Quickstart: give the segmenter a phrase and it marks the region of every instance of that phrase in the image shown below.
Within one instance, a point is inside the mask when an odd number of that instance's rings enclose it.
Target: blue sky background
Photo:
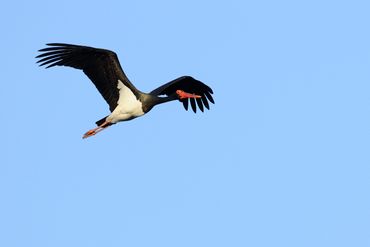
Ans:
[[[370,246],[370,141],[370,21],[368,1],[231,1],[68,1],[5,1],[0,9],[1,45],[1,88],[0,92],[2,136],[0,164],[0,246],[12,247],[153,246],[214,246],[337,246]],[[108,113],[108,107],[86,76],[80,71],[62,67],[46,70],[35,65],[36,51],[49,42],[62,42],[94,46],[115,50],[126,73],[139,89],[148,91],[181,75],[192,75],[214,88],[216,105],[202,115],[187,112],[176,102],[159,106],[142,118],[116,125],[89,139],[82,140],[81,135],[94,126],[94,122]]]

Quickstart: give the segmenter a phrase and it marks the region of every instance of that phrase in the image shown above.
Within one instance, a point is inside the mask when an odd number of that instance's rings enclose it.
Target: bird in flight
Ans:
[[[49,43],[47,48],[39,50],[40,54],[36,57],[40,66],[48,65],[46,68],[57,66],[67,66],[82,70],[93,83],[108,104],[111,113],[107,116],[97,121],[97,127],[86,132],[82,137],[85,138],[92,136],[112,125],[122,121],[127,121],[141,116],[149,112],[154,106],[171,101],[178,100],[182,103],[185,109],[188,110],[189,102],[195,114],[198,108],[203,112],[205,108],[209,109],[209,102],[214,103],[212,89],[204,83],[189,76],[183,76],[173,80],[155,89],[149,93],[143,93],[134,86],[127,77],[122,69],[117,56],[115,52],[109,50],[77,45],[58,43]]]

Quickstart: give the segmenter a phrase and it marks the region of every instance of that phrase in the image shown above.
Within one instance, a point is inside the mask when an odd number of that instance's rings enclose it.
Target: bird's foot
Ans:
[[[177,90],[176,93],[179,97],[179,99],[195,98],[201,98],[201,96],[199,95],[189,93],[185,92],[182,90]]]
[[[95,128],[88,131],[84,134],[82,138],[84,139],[95,135],[98,133],[99,127],[97,128]]]
[[[97,133],[101,131],[105,128],[106,128],[113,124],[107,121],[104,122],[104,123],[97,127],[88,131],[84,134],[82,138],[85,139],[92,136],[96,135]]]

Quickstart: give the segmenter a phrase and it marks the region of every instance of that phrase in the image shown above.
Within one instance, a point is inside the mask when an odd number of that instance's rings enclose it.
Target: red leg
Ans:
[[[105,121],[104,123],[97,127],[88,131],[84,134],[82,138],[84,139],[92,136],[95,135],[101,131],[105,128],[109,126],[110,122]]]

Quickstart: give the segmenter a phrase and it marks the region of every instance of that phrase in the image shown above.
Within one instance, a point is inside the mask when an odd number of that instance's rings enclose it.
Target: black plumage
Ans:
[[[190,101],[193,111],[196,112],[196,106],[195,102],[197,102],[198,107],[202,112],[204,111],[203,104],[209,110],[209,105],[207,99],[214,104],[213,96],[212,98],[213,91],[210,87],[200,81],[193,78],[189,76],[182,76],[167,83],[150,92],[150,94],[155,95],[166,95],[168,96],[176,92],[176,90],[182,90],[189,93],[199,95],[203,97],[195,99],[195,98],[179,100],[183,102],[183,104],[185,109],[188,110],[188,103],[190,99]]]
[[[189,76],[183,76],[169,82],[159,87],[148,94],[140,91],[132,84],[125,74],[119,62],[117,55],[113,51],[85,46],[59,43],[49,43],[47,48],[38,51],[42,53],[37,56],[39,65],[48,68],[55,66],[67,66],[82,70],[94,84],[109,106],[110,110],[112,114],[98,121],[99,127],[92,130],[86,133],[87,137],[95,134],[102,129],[115,123],[121,121],[126,121],[142,115],[148,112],[153,106],[173,100],[180,100],[183,104],[184,108],[188,111],[189,101],[193,111],[196,113],[197,107],[203,112],[205,108],[209,109],[209,102],[214,103],[212,95],[214,91],[204,83]],[[167,95],[167,97],[160,96]]]
[[[43,53],[35,57],[41,59],[36,62],[41,65],[39,66],[47,65],[46,69],[55,66],[67,66],[82,70],[94,84],[109,106],[111,112],[116,108],[119,97],[119,91],[117,87],[118,78],[127,86],[135,92],[138,91],[132,84],[124,73],[120,65],[117,55],[112,51],[104,49],[100,49],[84,46],[56,43],[46,44],[51,47],[38,50]]]

